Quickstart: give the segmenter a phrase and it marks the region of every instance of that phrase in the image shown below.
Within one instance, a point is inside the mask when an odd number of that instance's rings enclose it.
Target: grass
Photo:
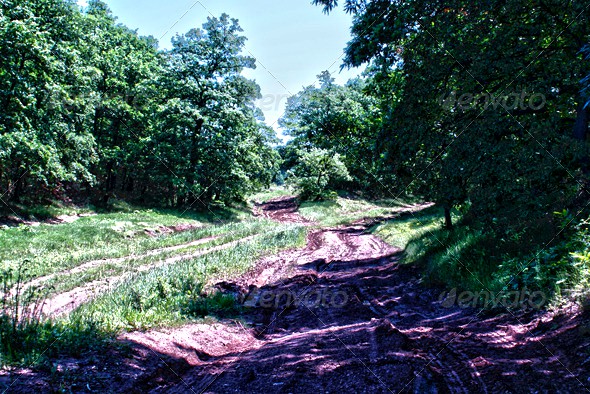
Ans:
[[[122,275],[130,275],[154,265],[162,264],[168,259],[177,257],[186,259],[190,255],[200,251],[205,253],[207,249],[225,244],[254,235],[268,232],[275,228],[276,223],[263,219],[257,219],[238,223],[232,223],[220,226],[213,226],[207,229],[207,233],[218,237],[209,240],[201,244],[189,246],[167,251],[162,251],[149,255],[138,255],[93,265],[79,272],[61,272],[43,283],[44,290],[47,296],[68,291],[90,282]],[[197,239],[204,239],[200,233]]]
[[[404,263],[421,263],[426,281],[431,284],[442,285],[449,288],[455,288],[474,291],[488,289],[492,284],[494,266],[486,256],[482,246],[484,238],[481,232],[459,224],[451,231],[443,228],[443,213],[440,207],[433,206],[405,217],[377,225],[372,229],[372,233],[378,236],[391,245],[404,250]],[[452,216],[454,223],[460,223],[461,216],[453,211]]]
[[[588,289],[590,281],[590,220],[582,220],[571,233],[549,246],[528,247],[529,252],[515,252],[515,246],[522,246],[522,233],[500,237],[491,231],[486,231],[463,224],[460,215],[454,213],[453,220],[457,224],[452,232],[443,228],[441,208],[432,207],[401,219],[385,222],[372,228],[373,233],[392,245],[404,249],[404,263],[416,263],[422,266],[425,283],[459,291],[488,292],[493,294],[510,296],[513,291],[531,292],[542,291],[547,301],[546,307],[561,302],[565,294],[586,303],[590,297]]]
[[[302,216],[307,219],[318,223],[323,226],[334,226],[349,223],[359,219],[375,217],[383,217],[390,216],[398,212],[400,208],[407,207],[401,200],[385,200],[370,202],[365,200],[339,197],[332,201],[310,202],[302,202],[298,210]]]
[[[294,191],[287,186],[272,186],[267,190],[261,191],[257,193],[250,195],[247,199],[250,204],[259,204],[274,198],[285,196],[293,195]]]
[[[48,358],[55,357],[64,352],[72,356],[79,356],[82,352],[103,347],[107,344],[114,334],[98,329],[91,321],[79,319],[73,319],[67,323],[54,321],[45,317],[41,314],[41,308],[44,300],[42,295],[35,291],[20,291],[24,278],[24,268],[20,267],[16,270],[2,271],[1,282],[3,292],[0,301],[0,352],[0,366],[10,365],[31,367],[43,364]],[[9,294],[7,288],[16,281],[18,290],[13,294]],[[32,305],[32,308],[22,308],[22,305]]]
[[[30,226],[24,225],[0,230],[0,258],[2,262],[0,268],[5,269],[15,268],[25,260],[29,261],[28,268],[28,277],[34,278],[69,269],[89,261],[108,258],[116,258],[141,254],[153,249],[179,245],[206,237],[229,233],[243,233],[242,229],[253,225],[258,227],[258,221],[242,211],[231,209],[221,209],[215,212],[199,213],[187,213],[153,210],[147,209],[101,214],[83,217],[72,223],[56,224],[42,224],[38,226]],[[199,227],[188,231],[172,233],[162,233],[161,229],[166,226],[173,226],[180,224],[187,224]],[[152,233],[161,234],[155,237],[147,234],[146,229]],[[222,220],[227,220],[229,224],[219,225]]]
[[[568,226],[574,215],[569,213],[564,222],[568,224],[563,228],[562,235],[556,242],[544,245],[523,256],[513,256],[503,259],[493,277],[493,285],[497,288],[503,289],[517,286],[524,287],[533,291],[537,290],[542,291],[549,297],[554,305],[573,300],[579,302],[587,308],[590,304],[590,218],[583,219],[569,227]]]
[[[442,227],[442,213],[440,209],[435,207],[431,207],[399,219],[382,223],[372,229],[372,233],[378,236],[386,242],[395,247],[406,250],[406,261],[412,262],[421,257],[421,251],[425,248],[417,247],[409,242],[439,229]]]
[[[228,294],[211,293],[207,285],[214,281],[233,278],[249,269],[259,257],[287,248],[301,246],[305,243],[306,228],[294,225],[280,225],[267,219],[254,217],[243,208],[220,208],[212,212],[201,213],[143,209],[124,206],[117,211],[82,217],[73,223],[25,225],[0,230],[0,253],[4,283],[2,294],[10,304],[0,316],[0,365],[38,365],[49,357],[57,356],[60,352],[70,355],[106,346],[120,330],[172,325],[213,315],[224,316],[238,312],[236,299]],[[47,296],[67,291],[94,281],[114,277],[121,278],[114,288],[73,313],[57,319],[48,319],[37,313],[27,318],[15,313],[22,304],[40,304],[43,300],[32,301],[31,294]],[[42,283],[43,288],[31,287],[24,291],[22,285],[31,279],[54,274]],[[180,223],[198,227],[180,232],[160,231],[167,226],[173,226]],[[209,251],[205,249],[239,240],[236,245],[226,249]],[[209,237],[205,243],[194,245],[182,245]],[[88,263],[72,274],[67,270]],[[182,246],[173,250],[160,250],[170,246]],[[11,289],[21,289],[14,294],[7,292]],[[192,256],[199,251],[205,252],[199,256]],[[116,259],[106,262],[98,259]]]
[[[275,229],[248,241],[239,244],[232,248],[218,251],[189,260],[156,268],[132,277],[105,294],[82,306],[71,314],[69,318],[79,319],[88,318],[108,331],[144,329],[160,326],[167,326],[180,324],[190,320],[221,312],[236,311],[236,302],[231,296],[207,292],[213,282],[232,279],[250,269],[258,258],[264,255],[273,254],[282,249],[301,246],[305,243],[306,229],[300,226],[275,224]]]

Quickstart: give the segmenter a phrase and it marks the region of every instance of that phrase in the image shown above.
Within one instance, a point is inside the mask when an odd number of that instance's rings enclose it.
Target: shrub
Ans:
[[[315,201],[332,199],[336,198],[335,186],[338,182],[349,181],[351,180],[349,173],[339,154],[328,150],[316,148],[312,148],[311,150],[301,153],[300,162],[295,166],[288,179],[289,183],[295,186],[299,193],[299,197],[303,200],[311,200]]]

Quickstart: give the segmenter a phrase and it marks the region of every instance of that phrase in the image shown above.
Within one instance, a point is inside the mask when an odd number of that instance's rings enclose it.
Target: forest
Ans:
[[[590,391],[590,146],[587,140],[590,118],[590,5],[566,0],[447,0],[314,0],[300,5],[329,15],[340,9],[352,16],[351,39],[344,50],[341,68],[366,67],[361,75],[340,85],[331,72],[317,69],[317,79],[289,98],[278,126],[286,138],[280,138],[258,106],[262,88],[243,74],[258,62],[246,48],[247,37],[238,20],[225,13],[198,21],[199,26],[173,37],[169,49],[119,22],[104,1],[90,0],[84,8],[72,0],[0,0],[0,249],[2,278],[0,324],[0,388],[6,392],[262,392],[331,392],[574,392]],[[308,304],[314,291],[321,295],[321,306]],[[133,356],[144,372],[130,372]],[[110,370],[102,376],[92,366]]]

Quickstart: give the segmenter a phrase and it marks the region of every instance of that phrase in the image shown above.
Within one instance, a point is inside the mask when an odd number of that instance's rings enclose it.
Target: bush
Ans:
[[[299,193],[300,199],[314,201],[335,199],[337,195],[335,191],[335,186],[337,183],[351,180],[349,173],[339,154],[323,149],[313,148],[306,152],[301,152],[300,163],[296,165],[288,178],[289,183],[295,186]]]

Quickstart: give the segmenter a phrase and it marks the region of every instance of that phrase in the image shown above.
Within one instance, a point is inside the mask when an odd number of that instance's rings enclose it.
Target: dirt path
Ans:
[[[262,204],[256,204],[253,211],[255,215],[261,215],[267,218],[283,223],[299,223],[314,224],[310,221],[301,216],[298,212],[298,208],[296,202],[296,198],[292,196],[286,196],[272,199]]]
[[[440,299],[440,290],[424,287],[418,267],[399,264],[401,253],[367,232],[367,227],[360,224],[310,231],[307,248],[282,253],[262,260],[255,268],[234,283],[220,283],[219,289],[240,294],[245,308],[241,321],[189,325],[175,329],[128,333],[120,338],[131,345],[131,354],[125,357],[114,351],[99,358],[103,372],[95,371],[97,362],[77,363],[77,392],[104,391],[134,393],[469,393],[557,393],[586,392],[590,387],[590,313],[576,309],[558,313],[521,311],[494,315],[475,309],[460,308]],[[297,214],[294,199],[280,198],[261,206],[262,214],[276,220],[301,223],[306,221]],[[28,380],[38,387],[48,387],[46,379]],[[58,368],[68,366],[65,360]]]

